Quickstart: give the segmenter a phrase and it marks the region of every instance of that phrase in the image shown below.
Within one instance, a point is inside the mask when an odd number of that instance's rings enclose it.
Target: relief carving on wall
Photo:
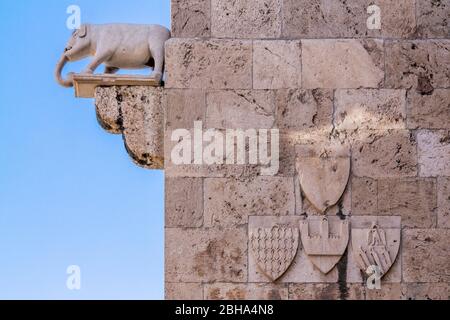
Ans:
[[[352,229],[352,245],[354,257],[360,269],[365,273],[366,273],[370,266],[377,266],[381,276],[385,275],[390,269],[394,263],[398,254],[400,246],[401,230],[400,228],[383,229],[377,224],[373,224],[372,228],[368,229]]]
[[[302,190],[305,196],[319,212],[324,213],[330,207],[336,204],[341,198],[346,189],[349,179],[351,162],[349,157],[330,157],[326,155],[318,157],[301,157],[297,158],[296,165],[298,176]]]
[[[299,240],[299,232],[298,228],[280,227],[276,226],[272,228],[258,228],[250,230],[250,247],[258,266],[261,270],[271,281],[275,281],[281,277],[288,270],[294,259],[297,253]]]
[[[301,237],[303,246],[306,253],[311,261],[322,273],[326,274],[330,272],[339,261],[346,250],[349,239],[349,224],[348,220],[342,220],[338,217],[330,217],[312,216],[300,222]]]

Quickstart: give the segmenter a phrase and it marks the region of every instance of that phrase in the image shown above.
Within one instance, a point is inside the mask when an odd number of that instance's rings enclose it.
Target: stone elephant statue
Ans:
[[[159,83],[162,79],[164,68],[164,47],[165,43],[170,37],[170,31],[165,27],[158,25],[111,24],[100,25],[88,24],[83,24],[80,28],[74,31],[56,68],[56,78],[59,84],[66,87],[74,86],[71,73],[66,80],[62,78],[62,70],[68,61],[77,61],[93,55],[93,59],[82,73],[93,74],[100,64],[105,64],[105,74],[114,74],[120,69],[139,69],[149,67],[153,68],[153,72],[152,77]]]

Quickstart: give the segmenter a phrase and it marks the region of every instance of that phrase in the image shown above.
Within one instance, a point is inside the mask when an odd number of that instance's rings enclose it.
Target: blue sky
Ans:
[[[0,79],[0,299],[163,299],[163,253],[164,189],[163,172],[146,170],[136,167],[126,154],[121,137],[107,134],[97,124],[93,99],[74,99],[73,89],[65,89],[56,84],[53,75],[55,66],[71,33],[66,27],[67,7],[73,4],[81,6],[82,22],[97,23],[118,22],[170,24],[170,0],[135,0],[123,1],[113,0],[79,1],[43,0],[39,1],[9,0],[0,2],[0,37],[3,43],[0,53],[1,74]],[[66,268],[71,265],[81,266],[81,291],[71,291],[66,288]],[[86,62],[68,66],[67,71],[81,71]]]

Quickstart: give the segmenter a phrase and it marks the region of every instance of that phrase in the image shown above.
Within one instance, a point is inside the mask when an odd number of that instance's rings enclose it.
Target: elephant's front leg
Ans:
[[[86,68],[83,72],[84,73],[89,74],[93,74],[98,67],[104,62],[108,60],[111,56],[112,54],[108,52],[109,53],[99,54],[101,55],[96,55],[89,65]]]

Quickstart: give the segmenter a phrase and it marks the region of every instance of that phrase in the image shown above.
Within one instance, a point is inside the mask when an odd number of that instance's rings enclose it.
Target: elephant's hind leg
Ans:
[[[154,77],[157,82],[159,82],[162,80],[164,63],[164,44],[162,44],[162,46],[151,47],[150,49],[154,62],[154,69],[152,75],[153,79]]]

